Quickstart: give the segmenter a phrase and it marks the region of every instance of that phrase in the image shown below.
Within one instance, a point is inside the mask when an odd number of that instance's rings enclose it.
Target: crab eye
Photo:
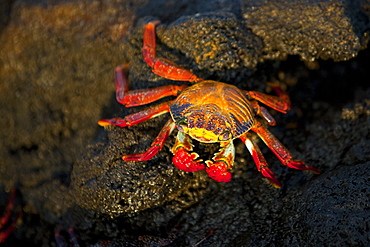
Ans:
[[[182,120],[177,123],[177,127],[180,132],[185,132],[185,129],[183,129],[188,127],[188,126],[186,121],[184,120]]]
[[[185,132],[184,127],[186,127],[188,126],[183,124],[181,125],[177,125],[178,131],[183,132]]]
[[[227,140],[231,139],[231,133],[228,131],[226,131],[222,133],[219,137],[219,141],[227,141]]]

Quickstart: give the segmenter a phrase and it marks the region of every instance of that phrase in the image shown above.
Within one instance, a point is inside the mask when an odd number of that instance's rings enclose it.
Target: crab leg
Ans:
[[[155,101],[168,96],[176,96],[188,86],[184,85],[179,86],[175,85],[168,85],[160,87],[149,89],[145,89],[133,90],[129,91],[128,86],[127,79],[123,70],[128,67],[128,64],[125,65],[119,66],[115,69],[114,75],[116,88],[116,100],[127,107],[131,107],[135,106],[144,105]]]
[[[129,67],[129,63],[119,66],[117,66],[114,72],[114,76],[116,89],[116,98],[119,103],[121,98],[122,99],[123,99],[126,92],[127,93],[129,90],[126,74],[125,76],[124,70],[128,68]]]
[[[59,226],[56,230],[54,234],[55,242],[57,246],[57,247],[61,247],[65,246],[65,242],[63,240],[61,235],[61,231],[63,230],[61,226]],[[77,247],[79,247],[80,246],[78,242],[77,238],[74,232],[74,223],[72,226],[68,228],[67,232],[68,232],[70,238],[69,239],[72,244],[72,246]]]
[[[165,78],[172,80],[195,82],[203,81],[199,78],[190,71],[182,67],[171,61],[164,58],[156,58],[156,39],[155,26],[159,24],[159,21],[153,21],[145,25],[142,52],[145,61],[149,66],[153,68],[153,72],[158,75]]]
[[[1,243],[5,242],[6,238],[15,231],[17,223],[18,223],[18,218],[19,220],[20,216],[16,216],[18,217],[12,222],[10,226],[9,226],[4,230],[0,231],[0,243]]]
[[[264,119],[268,124],[272,126],[276,125],[276,120],[272,117],[267,109],[259,105],[258,102],[254,101],[251,101],[250,103],[256,115],[258,115]]]
[[[171,119],[166,122],[166,123],[156,138],[151,145],[151,146],[147,151],[143,153],[131,154],[122,156],[122,159],[126,161],[146,161],[151,159],[162,149],[165,142],[170,134],[171,134],[175,127],[175,122]]]
[[[3,243],[6,239],[16,228],[16,226],[19,222],[22,216],[22,210],[21,212],[17,214],[16,218],[9,224],[11,225],[6,226],[10,219],[13,213],[15,205],[15,199],[17,191],[14,187],[11,192],[5,207],[4,213],[3,214],[0,218],[0,243]]]
[[[277,83],[270,83],[273,89],[278,95],[279,96],[266,95],[266,94],[255,91],[244,91],[244,92],[249,100],[250,99],[256,100],[280,112],[285,113],[289,110],[290,110],[291,105],[289,96],[285,93]]]
[[[13,212],[15,204],[16,189],[13,188],[10,193],[5,209],[3,214],[0,219],[0,228],[1,230],[4,226],[9,220]]]
[[[119,101],[119,103],[123,104],[127,107],[131,107],[135,106],[144,105],[158,100],[165,97],[170,96],[176,96],[188,86],[184,85],[179,86],[175,85],[165,85],[167,86],[156,87],[158,88],[147,89],[143,89],[128,91],[124,97],[124,98]]]
[[[267,178],[270,183],[276,188],[281,188],[281,184],[276,178],[273,172],[268,168],[268,164],[265,159],[261,151],[258,146],[253,140],[254,139],[250,138],[250,133],[246,133],[239,137],[246,146],[252,156],[255,163],[257,167],[257,170],[266,178]]]
[[[113,125],[121,127],[127,127],[132,126],[147,120],[158,116],[168,112],[170,111],[169,105],[173,102],[169,101],[155,106],[153,106],[147,109],[127,116],[123,118],[119,118],[105,119],[99,120],[98,123],[101,126]]]
[[[294,159],[288,149],[274,136],[272,134],[267,128],[263,127],[261,123],[257,121],[256,121],[254,125],[251,129],[253,131],[258,134],[258,135],[264,142],[274,153],[284,165],[288,166],[288,167],[300,170],[308,170],[316,174],[320,174],[321,172],[319,169],[306,165],[302,160]]]

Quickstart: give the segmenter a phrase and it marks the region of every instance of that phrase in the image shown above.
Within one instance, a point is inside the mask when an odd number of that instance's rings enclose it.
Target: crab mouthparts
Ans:
[[[201,142],[214,142],[212,140],[207,138],[197,136],[193,136],[191,137]]]

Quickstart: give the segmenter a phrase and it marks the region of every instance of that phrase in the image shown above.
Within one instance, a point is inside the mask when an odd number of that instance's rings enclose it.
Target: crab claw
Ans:
[[[199,156],[198,154],[194,152],[190,153],[184,148],[180,147],[176,149],[174,156],[172,160],[175,166],[179,169],[186,172],[193,172],[205,169],[205,165],[199,162],[203,161],[201,160],[196,160]]]
[[[208,160],[204,162],[207,164],[206,172],[207,172],[209,177],[219,182],[230,182],[232,178],[232,177],[231,173],[230,173],[226,163],[221,161],[213,163],[213,162]]]

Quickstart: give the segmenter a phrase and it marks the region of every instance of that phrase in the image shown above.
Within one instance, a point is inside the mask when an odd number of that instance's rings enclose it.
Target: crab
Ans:
[[[126,161],[146,161],[152,159],[163,147],[165,142],[176,127],[178,131],[175,143],[171,150],[174,155],[172,159],[174,165],[179,169],[186,172],[205,170],[210,178],[220,182],[229,182],[232,178],[231,170],[233,166],[235,154],[233,140],[238,138],[244,143],[252,156],[258,170],[275,188],[280,188],[281,184],[270,169],[260,149],[252,137],[252,132],[256,133],[284,165],[300,170],[307,170],[319,175],[320,170],[306,164],[302,160],[294,159],[289,151],[264,125],[257,117],[261,118],[272,126],[277,123],[265,107],[259,105],[259,102],[282,113],[286,113],[290,108],[290,98],[276,83],[271,85],[278,96],[273,96],[255,91],[248,91],[242,90],[233,85],[211,80],[205,80],[196,76],[193,72],[182,67],[169,60],[156,56],[156,26],[161,22],[153,21],[146,24],[144,28],[142,54],[145,62],[152,68],[152,72],[162,77],[172,80],[191,82],[192,86],[182,85],[168,85],[149,89],[129,90],[127,81],[124,71],[128,65],[118,66],[115,71],[116,98],[118,102],[126,107],[133,107],[148,104],[167,96],[177,96],[174,100],[168,101],[122,118],[103,119],[97,122],[102,126],[113,125],[123,127],[129,127],[166,113],[170,113],[171,117],[166,123],[147,151],[142,153],[122,155],[122,159]],[[219,143],[220,147],[219,151],[213,156],[212,160],[202,161],[197,153],[193,151],[192,138],[202,143]]]
[[[20,222],[22,217],[22,211],[18,212],[14,218],[13,215],[15,208],[15,204],[17,191],[14,187],[11,191],[8,199],[3,213],[0,217],[0,243],[4,243],[8,236],[14,232],[17,226]]]

